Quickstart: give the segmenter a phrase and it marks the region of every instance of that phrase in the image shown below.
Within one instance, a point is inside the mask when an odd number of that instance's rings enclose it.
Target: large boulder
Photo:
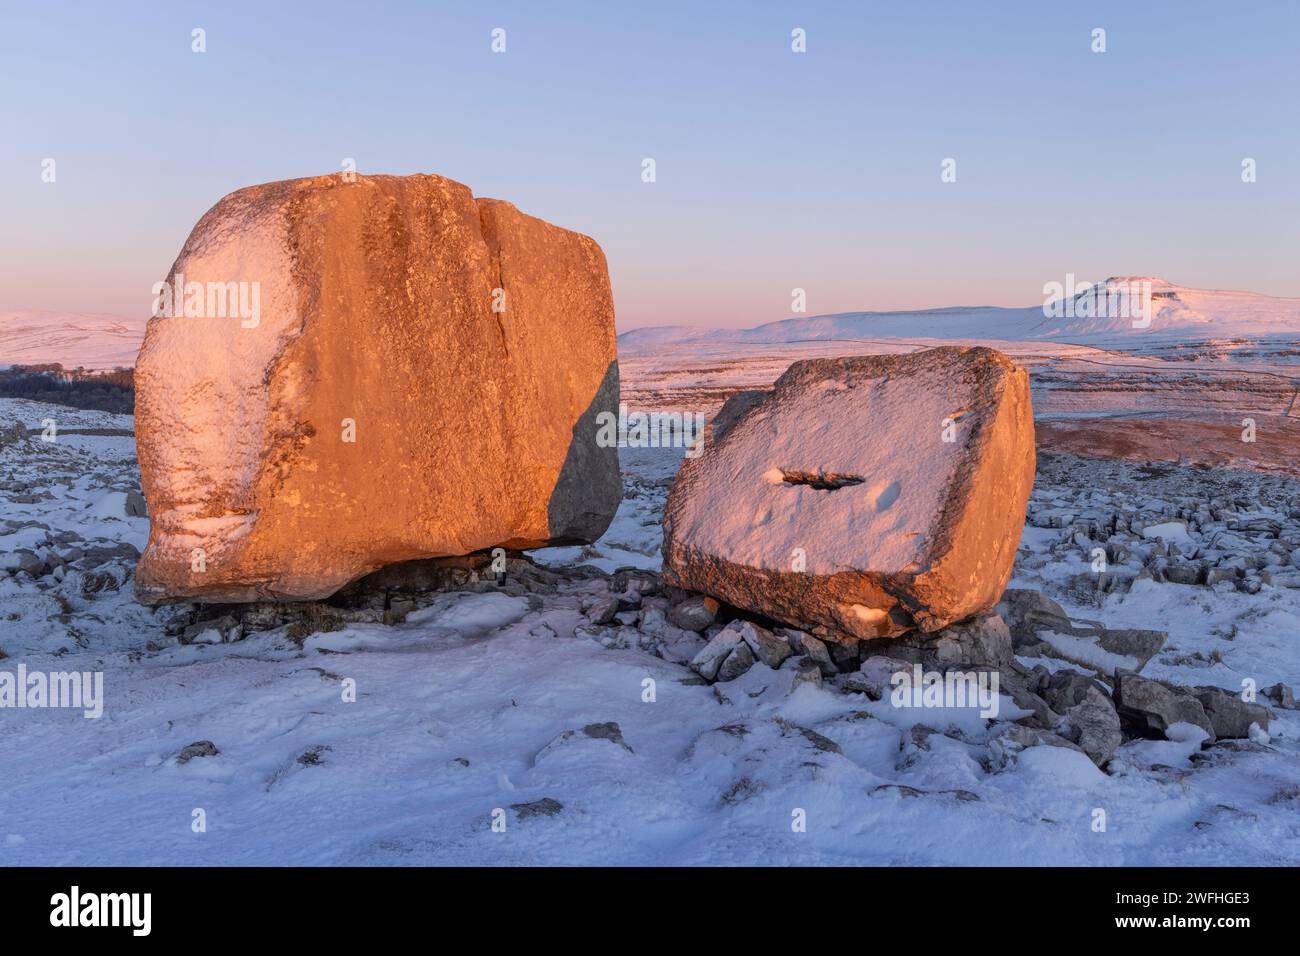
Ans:
[[[137,572],[137,593],[148,604],[180,599],[220,602],[322,598],[365,573],[395,562],[468,553],[495,546],[517,549],[594,540],[605,530],[621,497],[616,448],[597,444],[596,415],[617,409],[618,390],[612,298],[604,256],[594,240],[522,214],[507,202],[474,198],[467,187],[440,176],[313,177],[249,187],[223,198],[195,226],[158,295],[135,372],[137,446],[151,522],[149,542]]]
[[[703,454],[685,460],[665,508],[663,550],[665,583],[705,594],[827,638],[843,640],[897,635],[915,627],[930,633],[993,607],[1005,589],[1019,542],[1035,468],[1032,412],[1027,373],[1001,353],[987,348],[946,347],[910,354],[808,360],[794,363],[767,394],[742,393],[721,411],[706,436]]]

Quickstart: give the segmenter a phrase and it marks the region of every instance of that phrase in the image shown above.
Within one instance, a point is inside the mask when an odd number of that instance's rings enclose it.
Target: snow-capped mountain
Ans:
[[[1091,286],[1071,278],[1044,293],[1045,303],[1021,308],[982,306],[887,312],[858,312],[786,319],[746,329],[708,329],[674,326],[634,329],[619,336],[620,351],[629,353],[673,345],[770,344],[860,339],[941,339],[1080,342],[1119,349],[1140,348],[1157,340],[1215,341],[1240,339],[1285,338],[1300,342],[1300,298],[1278,298],[1250,292],[1191,289],[1154,277],[1116,276]]]
[[[32,365],[58,363],[69,369],[79,367],[94,370],[133,366],[144,335],[147,318],[128,318],[102,313],[72,313],[36,310],[22,310],[0,314],[0,365]]]

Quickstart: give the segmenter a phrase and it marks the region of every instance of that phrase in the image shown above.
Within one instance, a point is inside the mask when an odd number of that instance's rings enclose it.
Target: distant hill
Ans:
[[[931,338],[942,339],[1075,342],[1117,349],[1139,348],[1159,340],[1182,339],[1203,341],[1291,337],[1300,343],[1300,300],[1245,292],[1192,289],[1153,277],[1123,276],[1109,278],[1091,290],[1057,300],[1054,309],[1038,305],[1022,308],[979,306],[895,312],[857,312],[787,319],[741,330],[672,326],[634,329],[619,336],[619,350],[628,353],[676,345],[776,344],[825,340]],[[1125,303],[1124,295],[1130,290],[1143,288],[1149,282],[1151,310],[1149,327],[1134,327],[1133,306]]]
[[[0,365],[38,365],[58,363],[66,368],[107,369],[133,366],[143,339],[147,318],[133,319],[102,313],[73,313],[33,310],[0,313]]]

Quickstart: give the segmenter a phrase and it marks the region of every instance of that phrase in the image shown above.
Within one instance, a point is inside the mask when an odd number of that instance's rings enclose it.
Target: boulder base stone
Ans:
[[[911,354],[809,360],[794,363],[766,394],[742,393],[718,413],[700,457],[686,459],[672,489],[664,517],[664,581],[835,641],[893,636],[914,628],[930,633],[993,607],[1007,586],[1035,473],[1034,431],[1027,373],[1001,353],[987,348],[944,347]]]
[[[467,187],[436,175],[310,178],[255,186],[230,194],[198,221],[166,280],[187,292],[150,321],[136,369],[136,432],[143,487],[151,520],[149,543],[137,571],[137,593],[147,604],[186,599],[215,602],[320,599],[374,569],[407,560],[593,540],[605,530],[621,497],[616,449],[596,445],[596,415],[617,410],[618,390],[612,299],[604,256],[594,240],[524,215],[507,202],[474,198]]]

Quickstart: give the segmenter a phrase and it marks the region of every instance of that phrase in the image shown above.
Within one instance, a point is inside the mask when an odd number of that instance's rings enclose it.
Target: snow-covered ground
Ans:
[[[445,593],[396,624],[355,623],[295,640],[283,627],[227,643],[181,643],[176,626],[189,609],[145,610],[131,598],[129,574],[148,524],[126,514],[138,482],[127,418],[0,399],[0,425],[54,418],[62,430],[52,444],[34,437],[0,447],[0,560],[0,670],[103,671],[105,703],[99,720],[71,710],[0,709],[0,863],[9,864],[955,864],[1300,864],[1300,712],[1276,709],[1268,742],[1225,741],[1199,753],[1191,742],[1144,740],[1125,743],[1105,774],[1073,749],[1037,745],[994,770],[985,722],[968,712],[899,709],[828,681],[795,683],[796,671],[756,665],[736,681],[708,686],[686,667],[617,640],[608,648],[580,630],[583,606],[610,593],[606,578],[564,575],[537,593],[490,586]],[[1042,462],[1012,586],[1042,589],[1080,618],[1170,631],[1169,642],[1144,672],[1166,680],[1239,689],[1243,676],[1267,684],[1300,679],[1300,589],[1267,583],[1292,558],[1272,544],[1300,534],[1300,482],[1283,477],[1048,456]],[[534,557],[561,570],[573,563],[656,568],[660,517],[680,451],[628,448],[623,454],[626,499],[606,537],[589,548],[550,549]],[[1217,585],[1169,583],[1168,568],[1196,562],[1234,573]],[[1119,541],[1104,589],[1089,574],[1090,544]]]
[[[0,314],[0,365],[36,365],[60,362],[66,369],[81,368],[96,370],[133,367],[144,335],[147,318],[131,318],[99,313],[67,313],[37,310],[21,310]]]

